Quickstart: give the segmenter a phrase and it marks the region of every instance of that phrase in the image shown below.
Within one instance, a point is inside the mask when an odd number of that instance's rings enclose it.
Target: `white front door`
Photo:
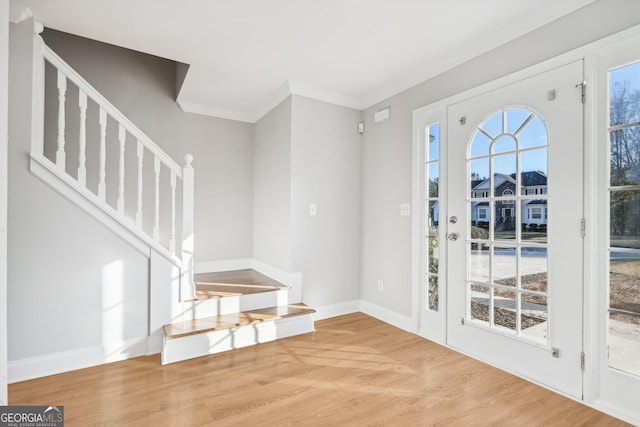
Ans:
[[[447,229],[447,344],[467,354],[577,398],[582,398],[582,370],[583,236],[583,108],[580,85],[583,79],[583,62],[578,61],[449,106],[447,112],[447,218],[440,218],[440,226]],[[479,211],[487,213],[485,221],[477,220]],[[530,219],[528,212],[548,212]],[[526,190],[546,187],[544,192]]]

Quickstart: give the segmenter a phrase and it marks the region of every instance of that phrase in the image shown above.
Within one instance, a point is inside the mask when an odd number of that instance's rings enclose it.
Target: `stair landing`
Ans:
[[[201,273],[195,275],[196,289],[196,300],[227,297],[275,291],[279,290],[288,289],[288,287],[252,269],[210,273]]]

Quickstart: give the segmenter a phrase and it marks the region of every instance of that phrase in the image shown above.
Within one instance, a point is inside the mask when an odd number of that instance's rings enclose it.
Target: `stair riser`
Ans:
[[[259,309],[288,304],[288,290],[284,289],[279,291],[266,292],[221,298],[216,298],[187,302],[184,305],[184,315],[185,319],[199,319],[209,317]]]
[[[229,329],[208,332],[171,339],[165,339],[162,354],[162,363],[166,364],[240,348],[315,331],[312,314],[308,314],[275,320]]]

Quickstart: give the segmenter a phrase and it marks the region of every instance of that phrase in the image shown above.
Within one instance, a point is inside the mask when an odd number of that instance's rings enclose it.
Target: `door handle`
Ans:
[[[449,240],[456,241],[458,238],[458,233],[452,232],[447,234],[447,239]]]

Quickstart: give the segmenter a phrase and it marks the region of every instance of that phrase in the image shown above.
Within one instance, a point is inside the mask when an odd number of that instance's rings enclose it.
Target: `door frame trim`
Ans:
[[[596,192],[598,188],[597,175],[587,171],[599,171],[598,153],[596,141],[602,133],[602,111],[597,107],[606,97],[606,88],[598,87],[598,81],[602,81],[599,68],[598,54],[606,48],[640,36],[640,24],[557,56],[548,59],[507,75],[455,94],[413,110],[412,117],[413,136],[412,143],[413,150],[412,171],[412,301],[412,315],[411,322],[414,327],[414,332],[420,334],[420,312],[419,301],[422,278],[421,272],[422,266],[421,222],[424,217],[424,184],[419,181],[420,176],[418,172],[421,160],[417,147],[418,143],[419,129],[425,115],[440,111],[443,116],[443,123],[448,122],[447,111],[448,106],[578,60],[583,60],[584,68],[583,73],[587,86],[587,94],[583,111],[584,184],[583,207],[586,224],[586,233],[583,245],[583,347],[585,354],[585,368],[583,378],[583,403],[631,423],[638,422],[632,415],[608,402],[597,399],[598,355],[599,329],[597,313],[602,298],[595,287],[601,268],[588,260],[596,260],[600,253],[596,247],[601,232],[598,220],[598,210]],[[441,305],[440,314],[446,318],[446,305]],[[445,218],[446,213],[441,211],[440,218]],[[446,247],[440,247],[441,252],[447,252]],[[441,140],[446,144],[446,133]],[[444,341],[439,343],[448,347]],[[445,130],[446,126],[440,128]]]

